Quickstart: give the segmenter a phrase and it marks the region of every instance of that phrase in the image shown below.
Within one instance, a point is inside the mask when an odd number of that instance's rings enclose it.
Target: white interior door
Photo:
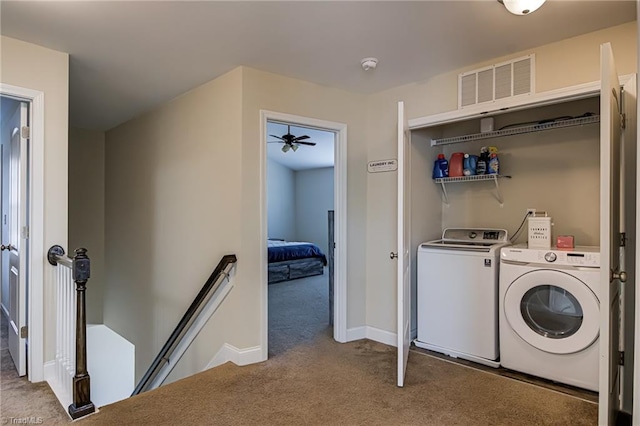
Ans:
[[[410,231],[411,221],[410,195],[411,191],[410,182],[410,151],[408,135],[405,130],[407,127],[404,114],[404,102],[398,102],[398,167],[397,171],[398,177],[398,186],[397,207],[398,213],[397,246],[397,312],[398,316],[397,337],[397,353],[398,372],[397,385],[403,387],[407,365],[411,335],[411,263],[410,247],[411,235]]]
[[[601,172],[600,201],[600,227],[601,273],[600,305],[601,317],[600,330],[599,425],[613,425],[620,408],[620,374],[618,360],[620,321],[620,281],[616,276],[620,271],[620,256],[625,247],[620,247],[620,216],[621,208],[620,185],[621,107],[621,94],[619,80],[610,43],[601,45],[601,101],[600,168]]]
[[[622,328],[620,335],[622,341],[621,348],[624,352],[624,371],[621,382],[621,410],[631,414],[633,410],[633,376],[635,370],[635,320],[637,292],[635,286],[636,278],[637,234],[636,219],[637,187],[636,180],[637,158],[637,75],[630,79],[623,84],[624,91],[622,104],[625,116],[625,127],[622,133],[621,158],[622,165],[621,172],[621,194],[623,210],[621,212],[621,229],[625,234],[627,243],[624,249],[624,258],[621,258],[621,268],[627,273],[627,279],[621,289],[621,308]]]
[[[10,353],[19,375],[24,376],[27,372],[27,338],[23,337],[21,332],[26,325],[27,310],[26,267],[27,241],[27,233],[25,228],[27,224],[27,164],[27,139],[23,137],[22,129],[28,126],[28,107],[26,103],[21,103],[9,123],[11,134],[9,206],[9,237],[8,241],[9,259],[9,323],[8,336]]]

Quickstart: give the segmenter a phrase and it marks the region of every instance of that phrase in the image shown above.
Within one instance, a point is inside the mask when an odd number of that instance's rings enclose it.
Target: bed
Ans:
[[[323,274],[324,268],[327,264],[327,259],[325,255],[317,245],[307,242],[291,242],[287,241],[270,239],[268,242],[268,283],[270,284]]]

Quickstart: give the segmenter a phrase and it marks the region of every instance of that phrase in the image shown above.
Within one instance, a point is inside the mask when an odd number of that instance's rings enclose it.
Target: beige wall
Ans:
[[[106,133],[106,239],[107,285],[104,291],[104,323],[136,346],[136,379],[141,377],[223,255],[235,253],[239,256],[238,271],[250,264],[244,259],[241,237],[241,169],[241,69],[236,69]],[[189,351],[181,368],[192,373],[204,367],[220,346],[235,334],[253,336],[256,325],[247,326],[234,320],[248,310],[242,292],[247,285],[240,278],[226,301]]]
[[[620,75],[636,72],[637,50],[636,21],[626,24],[513,54],[433,77],[426,81],[396,88],[369,96],[367,103],[368,161],[396,157],[396,102],[404,100],[408,118],[416,118],[457,109],[457,77],[459,73],[531,53],[536,54],[536,87],[538,92],[599,80],[599,44],[611,41]],[[512,158],[509,167],[514,177],[513,181],[504,183],[506,203],[502,210],[486,197],[491,195],[483,190],[483,204],[491,207],[478,216],[477,209],[471,208],[480,196],[474,192],[478,187],[464,186],[453,189],[454,202],[448,209],[440,202],[439,193],[428,172],[424,172],[423,189],[415,181],[413,191],[420,191],[423,221],[421,232],[424,240],[437,237],[443,226],[458,226],[466,224],[485,224],[492,227],[505,223],[510,230],[523,214],[522,207],[538,207],[558,212],[563,210],[560,198],[532,200],[531,206],[522,194],[539,194],[539,181],[532,177],[524,178],[518,169],[527,168],[527,173],[533,173],[524,157],[531,156],[541,161],[542,152],[525,146],[510,145],[504,159],[506,165]],[[389,251],[395,250],[396,228],[395,206],[388,201],[396,199],[396,174],[369,174],[367,186],[367,325],[395,333],[396,328],[395,262],[384,262]],[[597,244],[592,217],[579,229],[569,223],[569,218],[562,215],[557,225],[568,233],[576,233],[585,244]],[[422,132],[413,132],[414,151],[422,150],[424,156],[429,156],[429,150],[423,147],[431,139]],[[569,158],[573,152],[582,152],[583,144],[577,142],[562,145],[561,158]],[[591,184],[594,171],[593,155],[589,148],[584,165],[593,169],[586,172],[587,183]],[[573,183],[577,182],[582,169],[577,169],[572,178]],[[592,197],[583,193],[587,189],[581,188],[580,200]],[[579,166],[580,160],[574,156],[571,165]],[[433,203],[424,202],[426,192]],[[555,165],[554,149],[549,156]],[[429,160],[434,160],[437,152],[433,151]],[[419,221],[414,211],[413,222]],[[469,197],[461,207],[463,197]],[[436,205],[440,213],[432,210]]]
[[[105,265],[104,247],[105,243],[105,136],[104,132],[69,128],[69,255],[73,256],[73,250],[82,247],[86,248],[91,261],[91,277],[87,287],[86,297],[87,309],[87,322],[93,324],[101,324],[103,320],[103,296]]]
[[[595,124],[570,128],[508,137],[446,146],[429,150],[429,160],[442,151],[449,159],[452,152],[479,153],[480,147],[488,144],[498,147],[501,173],[513,178],[500,180],[500,188],[505,204],[500,205],[494,196],[496,187],[490,182],[448,185],[450,206],[442,206],[442,227],[485,227],[506,228],[510,233],[514,233],[522,221],[527,208],[535,208],[540,211],[546,211],[553,219],[552,235],[574,235],[576,245],[599,245],[599,191],[600,173],[599,126]],[[599,113],[599,97],[560,105],[549,106],[531,111],[521,111],[495,117],[495,127],[499,128],[509,124],[534,121],[567,115],[577,116],[587,112]],[[527,233],[525,229],[516,243],[527,243]],[[479,127],[479,120],[468,122],[474,129],[468,133],[476,132]],[[461,131],[451,124],[443,135]]]
[[[0,79],[3,83],[44,92],[45,105],[44,190],[44,238],[45,250],[56,243],[67,248],[67,229],[68,115],[68,54],[48,49],[28,43],[2,36],[0,40]],[[52,267],[46,262],[46,253],[35,253],[33,262],[38,262],[45,265],[44,299],[45,303],[45,361],[53,359],[55,337],[53,325],[53,308],[50,303],[53,299]]]

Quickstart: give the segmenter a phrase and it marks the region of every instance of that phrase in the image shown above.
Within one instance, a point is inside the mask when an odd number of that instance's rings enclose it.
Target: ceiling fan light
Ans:
[[[525,15],[529,14],[533,12],[542,6],[546,0],[502,0],[502,2],[509,12],[516,15]]]
[[[288,152],[291,147],[287,144],[284,144],[282,148],[282,152],[284,152],[284,153]]]
[[[291,148],[294,152],[298,150],[297,149],[300,147],[297,145],[292,145]]]

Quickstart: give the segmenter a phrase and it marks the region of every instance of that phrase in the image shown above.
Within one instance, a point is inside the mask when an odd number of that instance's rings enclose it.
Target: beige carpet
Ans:
[[[100,413],[83,420],[81,424],[175,424],[179,423],[237,425],[273,424],[356,425],[596,425],[597,405],[510,379],[478,371],[427,356],[411,352],[406,387],[401,389],[395,386],[395,349],[369,341],[335,344],[327,335],[322,335],[312,344],[300,347],[262,364],[239,367],[229,363],[217,368],[101,409]]]
[[[272,284],[268,286],[269,357],[278,356],[302,344],[312,342],[314,338],[328,329],[329,314],[328,276],[325,269],[325,274],[296,280]]]
[[[410,354],[406,385],[403,389],[396,387],[396,353],[394,348],[366,340],[342,344],[335,343],[328,328],[312,320],[296,331],[295,323],[287,325],[284,315],[269,316],[276,329],[270,330],[271,356],[268,362],[242,367],[230,363],[115,404],[101,408],[100,412],[80,421],[84,425],[163,424],[272,425],[597,425],[597,405],[546,389],[462,366],[414,352]],[[306,299],[296,292],[293,282],[269,290],[271,294],[286,294],[293,304],[308,303],[306,307],[314,318],[324,309],[324,298]],[[277,337],[278,333],[284,333],[288,338]],[[305,310],[298,306],[297,315]]]
[[[70,419],[46,382],[34,383],[29,382],[26,377],[19,377],[9,351],[7,333],[9,324],[3,312],[0,320],[1,332],[1,355],[0,378],[0,423],[7,424],[29,423],[35,424],[39,422],[46,425],[70,423]]]

